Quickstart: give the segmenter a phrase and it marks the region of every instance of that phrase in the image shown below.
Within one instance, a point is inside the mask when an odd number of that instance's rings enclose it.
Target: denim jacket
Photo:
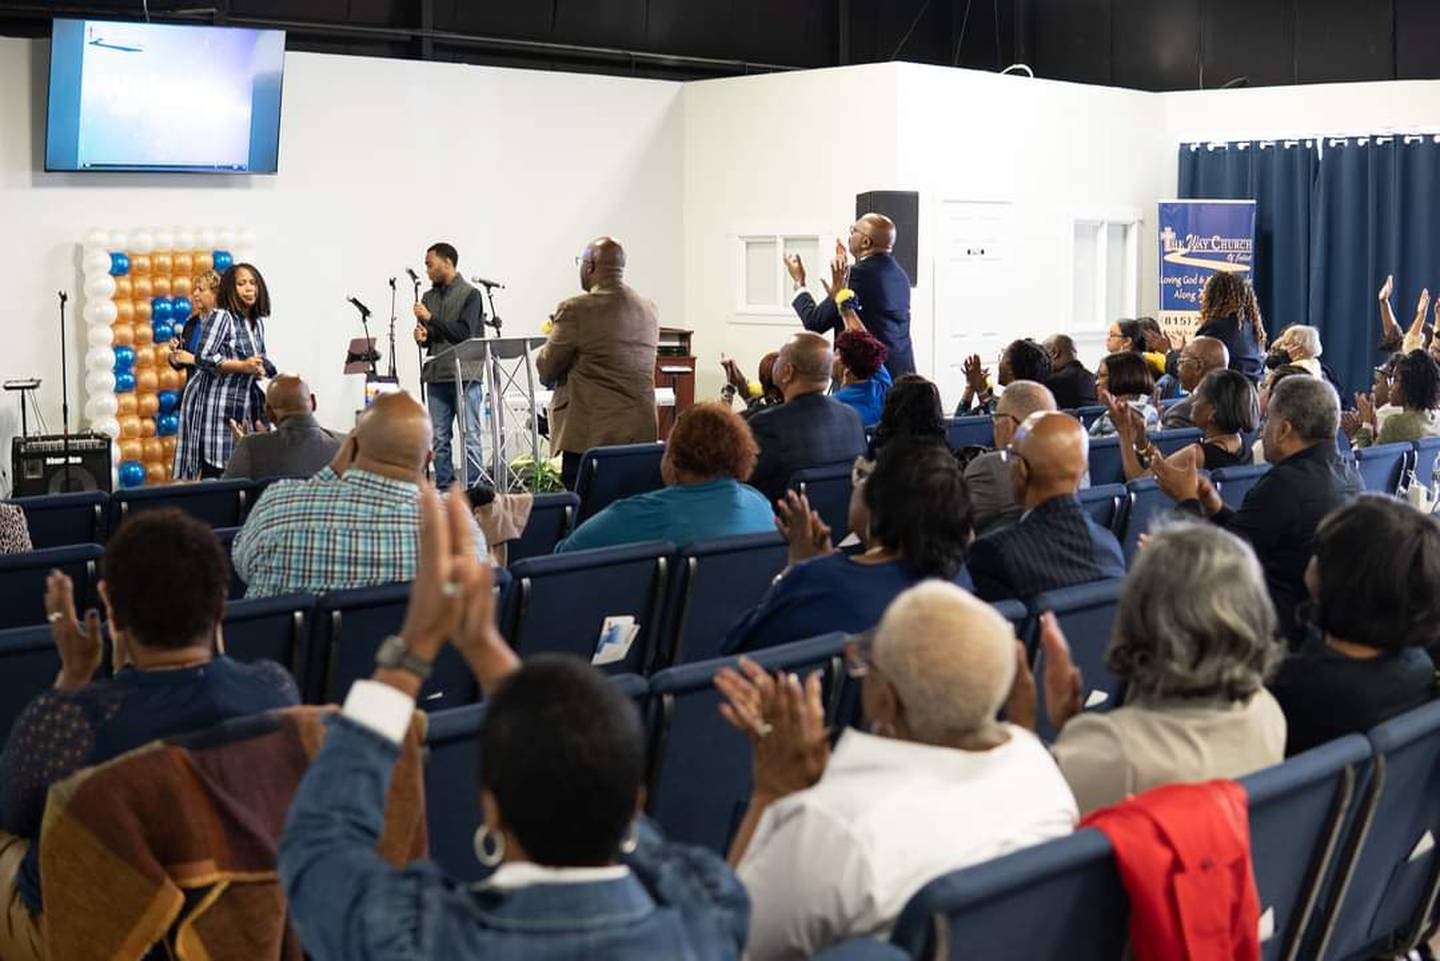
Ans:
[[[279,867],[293,922],[310,957],[318,961],[393,961],[489,959],[633,958],[738,959],[748,930],[749,900],[735,875],[713,854],[703,849],[666,843],[649,824],[642,825],[637,850],[626,858],[629,874],[613,880],[535,885],[510,889],[464,886],[449,880],[429,861],[394,869],[374,852],[382,827],[384,802],[399,749],[385,738],[348,718],[339,717],[297,791],[279,853]]]

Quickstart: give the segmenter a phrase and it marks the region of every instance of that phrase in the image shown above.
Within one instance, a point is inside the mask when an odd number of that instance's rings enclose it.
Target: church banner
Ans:
[[[1167,333],[1178,333],[1189,339],[1198,327],[1201,294],[1210,276],[1219,271],[1244,273],[1248,278],[1253,267],[1255,240],[1256,208],[1254,200],[1175,200],[1159,202],[1159,323]]]

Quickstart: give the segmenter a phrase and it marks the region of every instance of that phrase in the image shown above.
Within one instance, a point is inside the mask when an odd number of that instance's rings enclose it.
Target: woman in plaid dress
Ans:
[[[182,398],[174,478],[190,480],[220,477],[236,443],[228,425],[232,420],[248,426],[264,419],[264,403],[257,379],[274,376],[277,370],[265,355],[264,322],[270,312],[270,299],[263,279],[254,265],[239,263],[227,270],[222,278],[218,297],[219,309],[202,320],[191,379]]]

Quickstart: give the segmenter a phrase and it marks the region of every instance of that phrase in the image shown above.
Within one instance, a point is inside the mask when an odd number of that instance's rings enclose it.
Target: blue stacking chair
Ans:
[[[1106,408],[1102,405],[1092,405],[1078,408],[1071,412],[1088,430],[1093,423],[1106,413]]]
[[[321,703],[341,703],[355,680],[369,677],[374,671],[374,656],[383,640],[400,629],[408,603],[410,587],[409,582],[325,593],[317,599],[306,666],[310,695]],[[467,704],[475,700],[477,691],[472,672],[459,653],[448,644],[440,653],[416,703],[423,709],[435,710]],[[510,578],[504,570],[496,570],[497,611],[501,609]]]
[[[649,812],[662,826],[670,840],[704,845],[723,856],[743,816],[752,786],[751,750],[747,738],[729,726],[719,713],[720,696],[713,685],[713,676],[724,666],[737,666],[739,658],[726,658],[668,669],[651,677],[650,694],[657,724],[647,802]],[[836,677],[843,673],[845,634],[836,633],[753,652],[746,657],[769,670],[785,670],[805,676],[817,669],[825,671],[827,698],[834,698]]]
[[[831,945],[813,956],[814,961],[908,961],[909,955],[892,944],[870,938],[855,938]]]
[[[105,539],[105,521],[110,495],[104,491],[78,491],[58,494],[13,498],[7,502],[23,509],[33,548],[38,550],[87,543],[103,543]]]
[[[1139,550],[1139,539],[1142,534],[1148,533],[1157,519],[1173,512],[1175,505],[1173,500],[1161,490],[1153,478],[1147,477],[1133,480],[1127,483],[1128,500],[1122,532],[1118,535],[1122,546],[1127,567],[1132,563]]]
[[[1426,437],[1414,442],[1414,455],[1411,466],[1414,481],[1427,488],[1433,488],[1436,478],[1437,458],[1440,458],[1440,437]]]
[[[849,534],[848,522],[849,508],[852,490],[852,462],[844,462],[801,470],[792,475],[788,487],[806,495],[812,508],[831,529],[833,542],[838,543]]]
[[[565,653],[591,660],[597,651],[604,622],[609,617],[632,616],[640,629],[625,658],[600,667],[607,673],[649,673],[666,652],[660,651],[661,627],[670,561],[677,548],[670,542],[656,541],[614,547],[579,551],[521,561],[510,570],[514,584],[504,622],[505,635],[522,658],[539,653]]]
[[[1262,944],[1263,961],[1293,961],[1298,957],[1304,935],[1315,912],[1324,879],[1335,858],[1345,820],[1355,798],[1360,777],[1371,755],[1370,743],[1360,735],[1348,735],[1240,780],[1247,793],[1253,866],[1263,916],[1274,922],[1266,926],[1273,932]]]
[[[312,687],[313,679],[306,676],[310,627],[316,604],[316,596],[308,594],[291,594],[272,597],[232,600],[227,604],[222,622],[223,651],[229,656],[243,662],[270,660],[284,665],[292,674],[302,695]]]
[[[659,489],[664,486],[659,469],[664,450],[663,443],[643,443],[594,448],[583,453],[578,470],[575,491],[580,501],[576,523],[582,523],[614,501],[633,495]]]
[[[507,566],[511,566],[524,559],[552,554],[557,544],[571,533],[580,503],[579,496],[569,491],[565,492],[536,495],[526,525],[519,538],[508,543]]]
[[[948,419],[946,426],[946,438],[948,446],[956,450],[969,446],[992,447],[994,443],[993,421],[990,415],[973,415]]]
[[[426,734],[425,790],[427,826],[431,856],[451,878],[467,883],[481,881],[491,872],[474,857],[473,838],[483,819],[478,797],[481,757],[480,734],[484,724],[485,704],[477,703],[429,713]],[[644,679],[633,675],[623,675],[612,678],[617,687],[637,704],[643,717],[649,687]]]
[[[1068,642],[1074,664],[1081,670],[1085,682],[1085,709],[1104,711],[1119,705],[1124,695],[1124,684],[1104,663],[1124,581],[1119,578],[1047,592],[1036,596],[1030,606],[1036,618],[1045,611],[1053,611]],[[1037,682],[1037,731],[1045,741],[1052,740],[1056,733],[1050,727],[1044,702],[1044,684]],[[1036,678],[1042,678],[1045,667],[1043,650],[1039,644],[1038,621],[1031,625],[1030,645]]]
[[[926,884],[907,902],[892,932],[891,942],[914,958],[945,958],[957,961],[1031,961],[1062,958],[1066,961],[1116,961],[1124,955],[1128,934],[1129,904],[1108,839],[1095,829],[1088,829],[945,875]]]
[[[1203,436],[1201,431],[1195,428],[1179,428],[1175,429],[1158,431],[1149,435],[1150,441],[1167,457],[1186,447],[1200,442]]]
[[[114,531],[122,521],[132,513],[167,508],[177,508],[216,528],[239,526],[243,521],[254,485],[250,480],[212,480],[127,489],[115,492],[110,498],[110,530]]]
[[[1355,449],[1354,454],[1357,468],[1367,491],[1393,495],[1398,492],[1401,482],[1415,452],[1410,442],[1386,444]]]
[[[1212,475],[1212,481],[1226,506],[1233,510],[1238,510],[1242,505],[1247,494],[1270,469],[1269,464],[1259,464],[1216,469]]]
[[[1079,500],[1096,523],[1108,530],[1116,531],[1123,519],[1123,511],[1128,502],[1128,492],[1123,484],[1107,484],[1083,489],[1079,493]]]
[[[665,646],[669,654],[665,666],[711,659],[720,656],[720,647],[729,628],[747,611],[759,602],[788,561],[788,545],[777,532],[717,539],[692,545],[679,553],[667,622]]]
[[[233,544],[236,537],[242,529],[241,527],[214,528],[214,533],[225,550],[229,569],[229,590],[228,597],[232,600],[244,598],[247,588],[246,582],[240,578],[233,565]]]
[[[1367,734],[1374,756],[1370,778],[1342,855],[1328,914],[1322,926],[1320,944],[1306,951],[1306,956],[1335,961],[1404,956],[1419,944],[1431,925],[1440,884],[1440,850],[1435,847],[1440,832],[1440,701],[1435,701],[1379,725]]]
[[[44,602],[46,577],[53,568],[70,576],[74,584],[74,594],[77,614],[96,603],[95,587],[99,562],[105,552],[99,544],[83,544],[0,556],[0,628],[31,626],[47,623]]]
[[[1090,483],[1092,487],[1126,483],[1118,436],[1112,436],[1090,438],[1088,463]]]
[[[59,655],[47,623],[41,625],[0,630],[0,744],[4,741],[15,721],[33,698],[53,686],[61,666]]]

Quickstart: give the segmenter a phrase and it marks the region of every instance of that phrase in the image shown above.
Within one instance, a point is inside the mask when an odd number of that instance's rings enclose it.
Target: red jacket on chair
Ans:
[[[1117,866],[1131,903],[1130,936],[1134,961],[1257,961],[1260,957],[1259,924],[1260,906],[1251,863],[1247,797],[1243,788],[1235,781],[1217,780],[1198,784],[1179,784],[1160,787],[1089,815],[1081,824],[1103,832],[1115,847]]]

